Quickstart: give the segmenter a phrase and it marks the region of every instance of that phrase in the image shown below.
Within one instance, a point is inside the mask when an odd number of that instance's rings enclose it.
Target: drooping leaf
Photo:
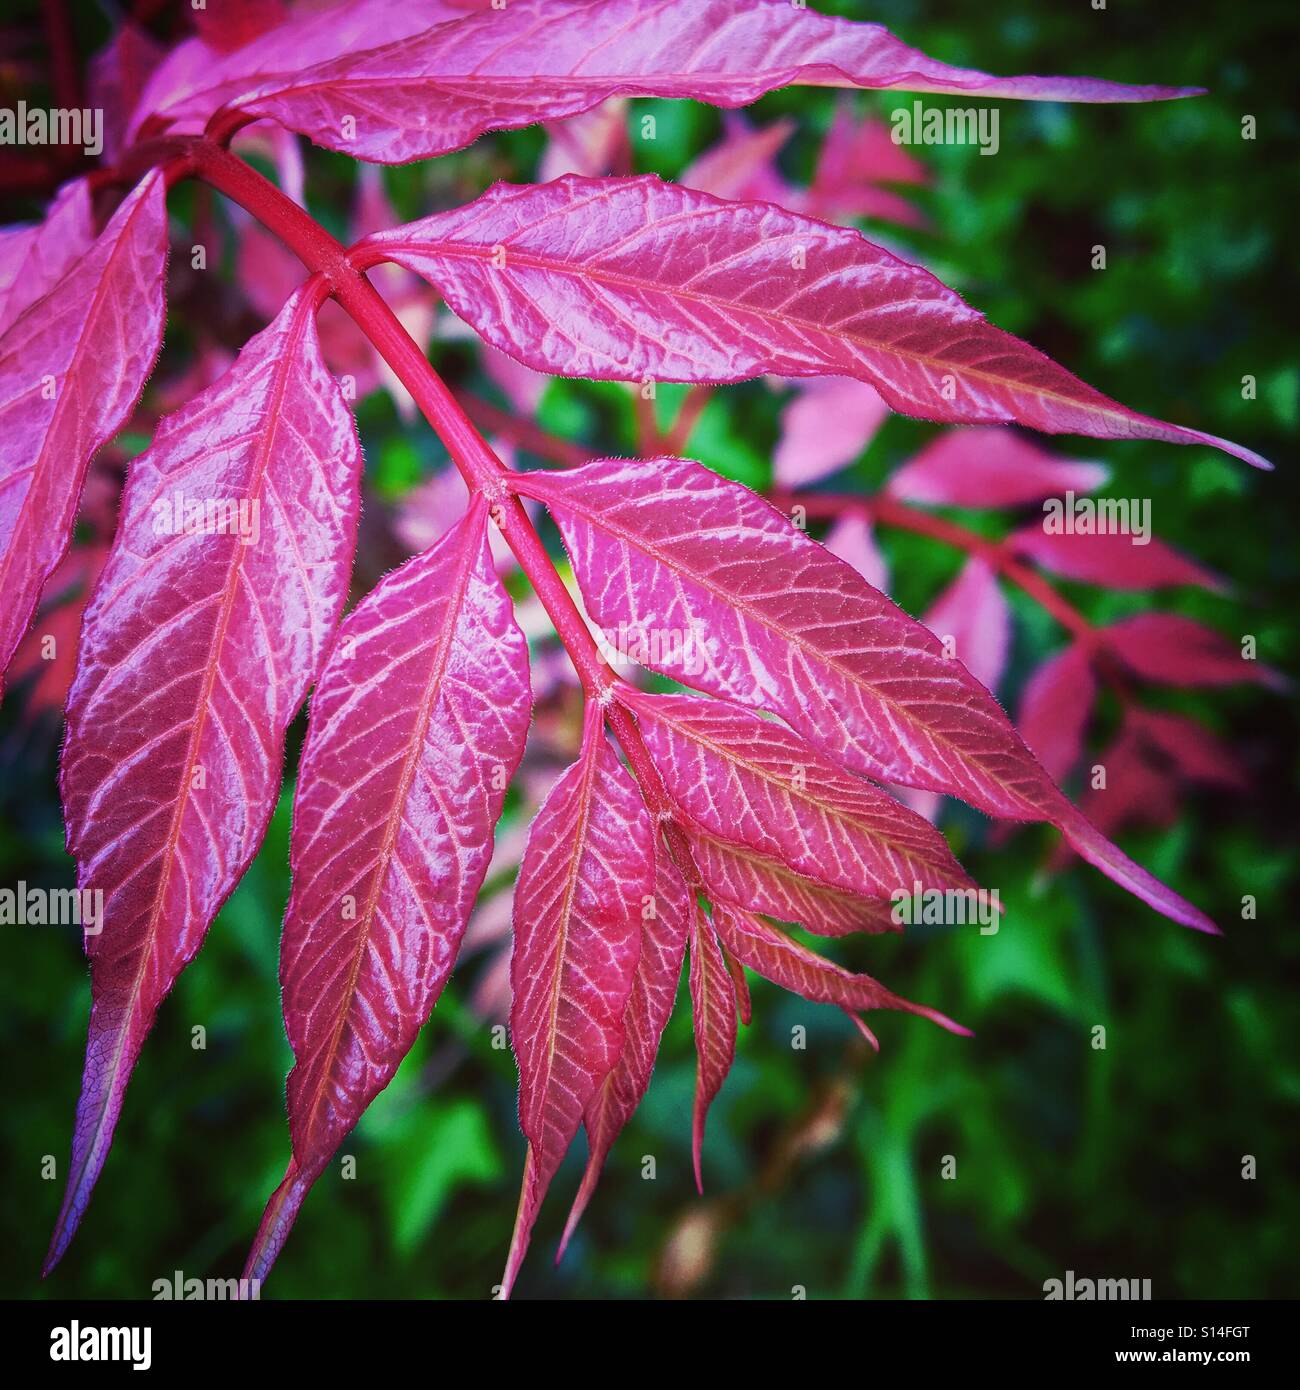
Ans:
[[[1136,731],[1154,755],[1168,760],[1179,777],[1189,782],[1243,792],[1250,782],[1240,760],[1226,744],[1197,721],[1169,712],[1134,707],[1128,712],[1127,723]]]
[[[1048,531],[1040,521],[1016,531],[1008,540],[1010,550],[1032,559],[1045,570],[1062,577],[1119,590],[1147,590],[1167,586],[1195,585],[1222,593],[1226,585],[1221,578],[1160,539],[1149,534],[1141,540],[1132,534],[1110,531],[1095,535],[1071,531]]]
[[[888,899],[896,893],[911,894],[915,885],[940,888],[973,886],[939,833],[888,794],[841,768],[791,731],[729,702],[691,696],[654,695],[628,689],[620,695],[636,715],[638,726],[670,796],[689,821],[712,835],[779,859],[808,878],[870,898]]]
[[[1087,644],[1073,643],[1041,664],[1027,682],[1021,696],[1018,725],[1026,743],[1052,778],[1059,782],[1074,768],[1082,752],[1087,723],[1097,694],[1097,681],[1092,669],[1092,654]]]
[[[912,204],[884,184],[923,185],[929,177],[926,168],[896,142],[884,122],[872,116],[860,121],[855,116],[848,96],[839,101],[834,120],[822,146],[812,183],[801,211],[836,222],[853,217],[874,217],[908,226],[924,226],[926,219]]]
[[[782,931],[747,911],[715,904],[714,921],[724,946],[739,960],[759,974],[810,1001],[834,1004],[852,1013],[877,1009],[901,1010],[926,1018],[951,1032],[968,1036],[970,1031],[935,1010],[909,1001],[891,992],[867,975],[855,974],[813,952]]]
[[[955,579],[939,596],[924,617],[925,624],[981,684],[991,691],[995,691],[1005,669],[1011,646],[1011,612],[994,570],[985,558],[975,554],[969,558]]]
[[[798,128],[793,120],[786,119],[761,128],[753,128],[739,113],[727,112],[724,117],[724,135],[718,143],[706,150],[680,173],[677,180],[683,186],[700,190],[716,197],[735,200],[754,199],[776,202],[793,209],[799,207],[802,191],[789,186],[777,171],[774,158]]]
[[[702,1149],[708,1111],[725,1080],[734,1060],[738,1020],[736,989],[709,917],[697,905],[692,915],[689,943],[690,955],[689,982],[692,1005],[692,1022],[697,1055],[696,1085],[692,1121],[692,1153],[697,1190],[702,1194]]]
[[[654,828],[636,785],[603,729],[600,707],[588,704],[581,755],[552,788],[532,825],[515,892],[515,939],[511,965],[511,1037],[520,1072],[520,1125],[529,1143],[519,1207],[501,1292],[508,1297],[523,1259],[540,1204],[599,1086],[618,1062],[623,1049],[625,1020],[641,947],[644,904],[655,894]]]
[[[94,453],[127,421],[157,354],[162,335],[166,230],[163,181],[154,171],[127,197],[93,245],[71,265],[61,264],[47,292],[9,325],[0,341],[0,593],[0,668],[3,672],[34,611],[44,583],[67,547],[86,470]],[[36,281],[61,260],[58,237],[47,251],[44,236],[37,235],[23,261]],[[79,196],[71,194],[66,205],[74,221]]]
[[[486,505],[480,498],[438,543],[384,578],[344,622],[315,692],[296,795],[290,853],[293,883],[283,931],[280,969],[286,1030],[296,1058],[286,1088],[293,1156],[285,1180],[268,1203],[248,1264],[247,1278],[264,1278],[285,1240],[305,1194],[372,1099],[388,1084],[433,1007],[453,967],[464,930],[492,854],[493,828],[523,749],[530,713],[526,643],[492,563],[486,537]]]
[[[474,202],[366,239],[368,253],[395,261],[430,280],[455,311],[495,346],[540,371],[602,379],[733,382],[764,374],[849,377],[870,384],[896,412],[952,423],[1018,422],[1041,431],[1212,445],[1264,468],[1267,461],[1230,441],[1138,414],[1085,384],[1036,349],[994,326],[923,268],[895,257],[853,230],[837,228],[764,203],[730,203],[650,176],[605,180],[568,176],[542,186],[497,184]]]
[[[735,993],[738,1021],[740,1025],[747,1027],[752,1023],[752,1001],[744,966],[723,947],[723,958],[732,981]]]
[[[275,322],[249,342],[228,374],[159,426],[152,447],[130,465],[117,538],[85,616],[77,674],[69,700],[61,781],[70,850],[77,856],[79,887],[104,892],[101,934],[86,936],[93,990],[87,1056],[66,1193],[46,1266],[58,1260],[76,1228],[106,1156],[129,1077],[159,1005],[200,945],[213,918],[244,872],[263,838],[280,783],[284,733],[321,665],[346,596],[357,522],[360,452],[351,415],[320,357],[310,289],[291,299]]]
[[[1184,717],[1130,706],[1117,736],[1098,761],[1106,778],[1090,782],[1084,804],[1097,823],[1112,834],[1127,826],[1167,827],[1177,820],[1183,791],[1190,786],[1212,787],[1221,792],[1240,793],[1249,785],[1243,769],[1231,752],[1204,727]]]
[[[945,431],[887,479],[886,493],[904,501],[974,508],[1013,507],[1069,492],[1088,493],[1105,484],[1109,471],[1101,464],[1064,461],[1013,429],[987,427]]]
[[[614,96],[685,97],[727,107],[745,105],[773,89],[799,83],[1031,99],[1105,102],[1158,100],[1195,94],[1192,88],[1123,85],[1084,77],[999,77],[941,64],[899,41],[881,26],[826,16],[779,0],[755,0],[740,7],[731,0],[510,0],[509,4],[408,37],[378,29],[380,44],[363,51],[334,50],[342,56],[263,82],[231,103],[241,112],[275,119],[330,149],[384,163],[402,163],[460,149],[488,130],[507,129],[578,114]],[[201,93],[168,109],[182,118],[212,108],[211,93]],[[293,44],[293,27],[283,31],[286,44]]]
[[[1138,677],[1155,683],[1187,687],[1213,687],[1240,682],[1257,682],[1283,690],[1288,684],[1278,672],[1259,659],[1244,641],[1236,644],[1207,626],[1183,615],[1147,612],[1130,617],[1108,627],[1100,635],[1105,644]]]
[[[1222,792],[1240,793],[1250,785],[1243,768],[1229,749],[1198,723],[1180,716],[1129,705],[1118,734],[1097,759],[1082,800],[1085,811],[1107,835],[1136,826],[1167,828],[1178,820],[1183,792],[1191,786],[1207,786]],[[1055,868],[1069,861],[1069,852],[1061,845],[1052,862]]]
[[[608,1151],[647,1091],[661,1038],[675,1002],[691,919],[696,909],[685,882],[661,838],[655,846],[655,888],[652,912],[642,911],[640,952],[624,1019],[624,1040],[618,1061],[588,1101],[583,1113],[590,1153],[583,1180],[571,1210],[557,1256],[561,1257],[597,1185]]]
[[[1208,919],[1107,842],[1063,796],[1030,753],[996,701],[955,661],[946,659],[937,639],[757,495],[686,460],[600,460],[565,472],[519,474],[518,490],[548,504],[558,521],[590,614],[606,631],[693,634],[688,662],[686,642],[647,643],[646,665],[686,684],[781,716],[816,747],[850,769],[877,779],[960,797],[995,816],[1015,820],[1045,820],[1059,827],[1083,857],[1150,905],[1185,924],[1213,931]]]

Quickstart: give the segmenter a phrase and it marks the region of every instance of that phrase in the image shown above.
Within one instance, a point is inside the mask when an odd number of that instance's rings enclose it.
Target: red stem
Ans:
[[[683,835],[671,822],[667,794],[630,713],[613,697],[621,678],[608,666],[510,482],[510,471],[479,434],[452,393],[359,266],[372,263],[370,251],[355,257],[301,208],[257,172],[209,138],[194,142],[169,165],[169,178],[191,173],[238,203],[291,248],[360,327],[409,392],[446,447],[472,492],[480,492],[491,505],[491,514],[540,599],[576,669],[586,695],[601,704],[642,787],[643,794],[689,877],[694,872]]]
[[[644,385],[634,385],[634,409],[638,455],[643,458],[656,457],[664,452],[663,441],[659,431],[656,415],[656,404],[653,396],[647,398],[643,393]]]
[[[243,161],[210,140],[196,142],[185,157],[186,170],[240,204],[285,243],[311,271],[322,276],[332,297],[348,312],[401,381],[445,445],[472,492],[482,493],[492,505],[492,515],[545,607],[588,693],[597,696],[615,680],[518,499],[512,495],[507,479],[508,470],[483,439],[395,314],[350,258],[348,250],[295,203]]]

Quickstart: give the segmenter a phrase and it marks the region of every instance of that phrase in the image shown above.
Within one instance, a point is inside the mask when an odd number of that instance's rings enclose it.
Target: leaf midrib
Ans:
[[[340,1040],[357,992],[361,964],[367,949],[380,894],[385,883],[397,834],[411,786],[418,767],[433,709],[439,696],[455,640],[460,613],[478,548],[473,542],[480,537],[486,513],[479,506],[477,516],[467,516],[464,548],[458,562],[455,588],[447,607],[447,618],[434,653],[398,784],[384,828],[384,833],[367,899],[345,989],[339,1005],[334,1031],[327,1048],[318,1054],[326,1060],[318,1071],[318,1079],[303,1123],[304,1136],[311,1137],[327,1083],[332,1075]]]
[[[813,796],[807,790],[800,792],[796,786],[731,749],[714,741],[689,722],[676,718],[652,697],[643,703],[652,713],[652,717],[660,719],[688,739],[727,762],[732,763],[791,797],[821,812],[831,819],[859,829],[880,850],[914,859],[938,872],[941,868],[940,862],[921,851],[896,846],[881,832],[855,814],[845,812]],[[827,885],[852,895],[853,891],[840,885]]]
[[[153,895],[153,906],[139,950],[139,962],[128,996],[128,1025],[117,1028],[117,1040],[105,1075],[108,1080],[97,1115],[92,1140],[77,1171],[75,1185],[70,1178],[69,1193],[78,1188],[102,1138],[101,1128],[117,1079],[146,969],[153,955],[163,900],[174,868],[176,848],[184,813],[192,795],[192,778],[229,623],[245,548],[233,546],[220,608],[209,647],[202,688],[196,703],[196,714],[186,754],[178,795],[162,856],[162,873]],[[269,424],[247,491],[248,497],[259,495],[270,464],[272,443],[278,432],[282,401],[288,383],[290,363],[300,335],[313,316],[309,297],[305,299],[294,319],[286,347],[276,363],[273,387],[263,415]]]
[[[897,714],[908,724],[915,726],[919,722],[908,711],[851,670],[816,648],[810,646],[797,634],[771,619],[744,606],[739,599],[696,573],[673,562],[639,534],[619,528],[606,512],[597,513],[586,509],[570,494],[564,493],[558,498],[548,498],[547,477],[521,473],[516,484],[520,490],[545,502],[550,501],[583,517],[589,524],[607,531],[611,536],[637,550],[675,575],[701,588],[728,607],[796,647],[813,661],[828,666]],[[920,725],[926,735],[943,748],[958,753],[956,745],[928,725]],[[1001,789],[1024,800],[1007,782],[993,777],[981,764],[981,770]],[[1043,810],[1025,802],[1034,819],[1048,819]],[[966,760],[963,755],[957,760],[964,764]]]

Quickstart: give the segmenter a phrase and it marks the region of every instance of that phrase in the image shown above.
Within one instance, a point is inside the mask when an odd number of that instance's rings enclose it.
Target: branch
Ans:
[[[195,176],[240,204],[286,244],[322,282],[322,293],[330,295],[348,312],[405,387],[448,450],[471,492],[481,493],[491,505],[491,515],[539,597],[577,671],[586,695],[600,704],[626,755],[646,800],[689,883],[699,879],[684,836],[674,822],[665,789],[630,713],[613,698],[612,688],[623,680],[605,661],[574,600],[556,570],[511,483],[511,471],[485,441],[435,369],[363,272],[382,258],[372,247],[363,252],[349,251],[294,202],[252,168],[209,138],[191,140],[168,168],[169,183],[176,177]]]

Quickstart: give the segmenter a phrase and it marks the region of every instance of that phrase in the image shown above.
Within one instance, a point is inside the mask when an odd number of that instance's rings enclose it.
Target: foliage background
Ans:
[[[1249,796],[1190,800],[1174,832],[1127,834],[1124,847],[1226,925],[1220,941],[1179,930],[1086,869],[1041,877],[1050,834],[1035,828],[992,848],[979,816],[959,812],[944,822],[963,861],[1009,908],[996,937],[915,927],[904,942],[859,942],[839,956],[974,1027],[965,1042],[900,1015],[880,1018],[881,1056],[863,1056],[842,1017],[755,981],[755,1019],[710,1121],[704,1202],[692,1193],[688,1137],[693,1058],[686,1010],[673,1019],[647,1103],[621,1140],[564,1266],[549,1262],[583,1158],[580,1141],[553,1188],[518,1289],[520,1296],[788,1296],[1037,1297],[1049,1276],[1150,1277],[1157,1297],[1297,1296],[1297,938],[1294,925],[1296,723],[1285,696],[1243,688],[1161,698],[1227,736],[1255,778]],[[910,247],[992,318],[1139,410],[1243,440],[1280,464],[1270,477],[1203,450],[1070,440],[1061,452],[1110,462],[1112,495],[1151,496],[1155,531],[1234,580],[1235,594],[1105,595],[1074,585],[1069,595],[1098,620],[1158,604],[1258,638],[1262,657],[1294,673],[1298,578],[1293,451],[1300,367],[1293,324],[1297,113],[1287,104],[1297,28],[1292,4],[1085,3],[823,2],[819,7],[879,21],[938,58],[1001,72],[1063,72],[1209,86],[1209,97],[1143,108],[1001,104],[1001,152],[917,147],[935,181],[920,197],[932,234],[866,227]],[[62,1187],[88,1009],[86,970],[74,933],[8,926],[0,996],[1,1291],[10,1296],[146,1297],[158,1277],[237,1274],[263,1202],[287,1159],[282,1082],[290,1060],[278,1010],[277,935],[287,888],[288,791],[264,848],[165,1007],[139,1066],[95,1201],[68,1258],[46,1286],[36,1276]],[[458,972],[408,1062],[344,1148],[358,1160],[353,1182],[330,1170],[310,1198],[268,1290],[268,1297],[488,1297],[504,1263],[521,1162],[512,1061],[467,1007],[477,967]],[[0,713],[0,883],[72,884],[56,791],[57,726],[23,727],[19,698]],[[543,137],[530,131],[490,138],[446,161],[389,172],[386,185],[403,218],[473,198],[493,177],[530,177]],[[692,451],[750,484],[763,483],[776,434],[777,399],[759,383],[716,395]],[[391,503],[444,458],[424,426],[405,428],[382,394],[358,412],[374,493]],[[610,453],[633,450],[632,410],[622,389],[554,382],[542,404],[543,423]],[[639,168],[673,175],[718,135],[719,113],[687,103],[656,102],[658,141],[633,143]],[[163,364],[187,351],[186,306],[235,348],[256,324],[230,308],[235,289],[176,282]],[[955,570],[958,557],[926,541],[888,538],[898,600],[917,613]],[[783,167],[807,178],[834,94],[798,89],[766,98],[749,115],[800,121]],[[355,172],[348,161],[313,150],[307,170],[312,211],[343,235]],[[930,432],[895,418],[855,466],[856,483],[871,489]],[[1020,605],[1010,690],[1060,641],[1048,620]],[[449,377],[492,395],[465,343],[433,348]],[[108,29],[90,3],[75,12],[78,47],[91,53]],[[372,538],[365,584],[400,557]],[[192,192],[174,198],[174,229],[192,214]],[[1239,921],[1242,894],[1258,896],[1258,920]],[[1108,246],[1109,269],[1089,270],[1093,244]],[[887,118],[898,97],[857,98]],[[59,1181],[41,1181],[44,1154],[58,1157]],[[790,1050],[793,1025],[808,1027],[808,1050]],[[1242,141],[1242,114],[1258,117],[1258,139]],[[657,1156],[657,1180],[641,1180],[641,1155]],[[1240,399],[1245,373],[1260,381],[1257,401]],[[207,1051],[190,1048],[195,1023],[208,1029]],[[1105,1052],[1089,1045],[1095,1024],[1108,1029]],[[940,1178],[942,1156],[956,1156],[956,1180]],[[1256,1156],[1258,1177],[1242,1180],[1244,1154]],[[37,211],[14,199],[4,221]],[[383,531],[384,500],[366,522]],[[35,7],[15,6],[15,31]]]

